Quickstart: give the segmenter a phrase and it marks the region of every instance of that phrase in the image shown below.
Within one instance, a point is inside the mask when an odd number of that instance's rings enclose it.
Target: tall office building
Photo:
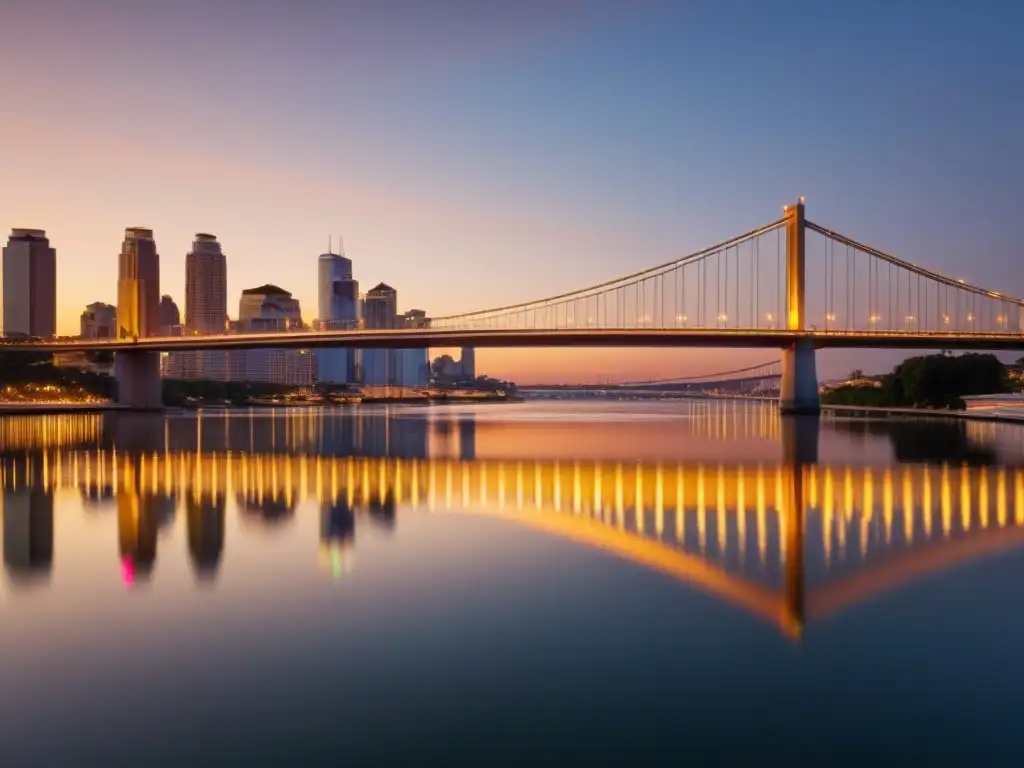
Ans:
[[[365,294],[363,309],[366,328],[374,330],[395,328],[397,324],[397,291],[393,288],[384,283],[380,283]]]
[[[324,330],[356,329],[359,317],[359,284],[352,276],[352,261],[345,256],[331,253],[320,254],[318,261],[318,328]],[[316,354],[319,381],[329,383],[349,383],[355,381],[355,350],[345,348],[319,349]]]
[[[215,236],[207,233],[196,233],[191,250],[186,256],[185,333],[216,334],[225,333],[227,320],[227,298],[226,259]]]
[[[324,253],[318,257],[318,320],[332,320],[344,313],[344,308],[337,298],[337,292],[336,285],[353,279],[352,261],[343,255],[331,253]]]
[[[56,335],[56,252],[50,245],[44,230],[17,228],[13,230],[3,251],[3,335],[8,336],[31,336],[48,338]]]
[[[429,348],[408,348],[395,350],[394,355],[395,365],[394,384],[403,387],[421,388],[428,385],[430,376],[429,367]],[[401,317],[399,324],[403,327],[411,329],[429,328],[429,321],[425,311],[417,309],[407,310]]]
[[[80,334],[82,338],[89,339],[114,338],[116,330],[116,307],[102,302],[94,302],[86,307],[80,317]]]
[[[301,312],[299,301],[293,298],[291,293],[275,285],[266,284],[260,287],[243,290],[239,304],[239,324],[241,332],[270,332],[297,329],[302,326]]]
[[[117,304],[118,338],[156,336],[159,331],[159,316],[158,311],[160,298],[159,277],[159,257],[151,229],[137,227],[131,227],[126,229],[119,260],[118,299]]]
[[[398,325],[397,304],[397,291],[383,282],[366,292],[363,304],[363,317],[364,327],[369,330],[395,329]],[[389,386],[396,383],[396,351],[389,349],[364,349],[361,354],[362,384],[366,386]]]

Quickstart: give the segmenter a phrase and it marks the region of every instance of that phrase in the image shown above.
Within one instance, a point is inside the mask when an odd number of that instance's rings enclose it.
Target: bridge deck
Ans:
[[[1024,333],[976,333],[829,331],[806,331],[723,329],[660,329],[626,328],[622,329],[576,329],[536,330],[532,329],[464,330],[411,329],[372,331],[336,331],[144,338],[137,341],[129,339],[100,339],[42,342],[0,341],[0,350],[40,352],[107,351],[173,351],[222,349],[351,347],[362,348],[420,348],[465,346],[486,347],[687,347],[783,348],[807,338],[819,348],[969,349],[1000,350],[1024,349]]]

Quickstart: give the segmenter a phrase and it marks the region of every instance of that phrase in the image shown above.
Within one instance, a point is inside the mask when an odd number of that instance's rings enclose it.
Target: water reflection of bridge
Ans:
[[[207,580],[216,573],[224,543],[226,509],[231,498],[243,519],[263,526],[291,519],[299,503],[312,499],[321,507],[321,543],[336,555],[352,545],[358,515],[392,527],[399,507],[494,516],[591,546],[666,574],[749,610],[792,635],[814,620],[914,578],[1024,541],[1024,470],[979,467],[907,465],[891,468],[787,464],[748,466],[606,462],[474,461],[195,453],[134,455],[105,452],[44,453],[0,460],[0,481],[4,489],[4,559],[11,576],[48,572],[53,559],[53,493],[60,489],[77,489],[86,499],[110,499],[116,504],[122,568],[128,581],[148,577],[157,556],[157,531],[181,500],[184,506],[189,551],[198,576]]]

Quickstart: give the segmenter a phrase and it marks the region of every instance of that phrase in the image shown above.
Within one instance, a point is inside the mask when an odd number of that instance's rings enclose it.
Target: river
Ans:
[[[0,483],[3,489],[3,577],[0,584],[0,744],[4,765],[433,765],[799,763],[1015,764],[1024,740],[1014,709],[1024,676],[1016,669],[1024,632],[1016,586],[1024,580],[1024,426],[921,418],[783,420],[765,403],[690,400],[670,402],[529,402],[506,405],[223,411],[168,415],[82,414],[0,418]]]

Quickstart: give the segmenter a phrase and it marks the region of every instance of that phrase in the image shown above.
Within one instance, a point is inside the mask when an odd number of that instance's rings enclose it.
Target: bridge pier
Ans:
[[[809,339],[800,339],[790,347],[782,350],[782,373],[780,385],[780,409],[783,414],[818,414],[821,409],[818,381],[816,370],[816,352],[813,341]]]
[[[139,410],[154,410],[162,408],[162,384],[160,376],[159,353],[147,351],[117,351],[115,355],[114,367],[117,386],[117,404]]]

